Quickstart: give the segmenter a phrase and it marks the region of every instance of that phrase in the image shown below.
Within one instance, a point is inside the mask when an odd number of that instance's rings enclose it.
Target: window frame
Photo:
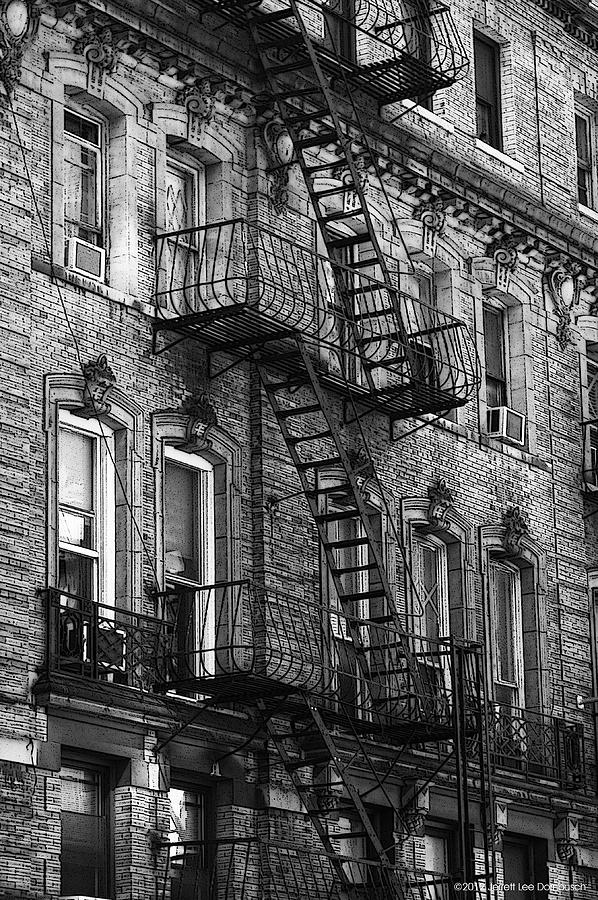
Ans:
[[[519,567],[504,560],[491,559],[489,567],[489,584],[492,615],[492,623],[494,652],[493,657],[493,692],[496,698],[496,687],[505,688],[513,692],[511,702],[505,705],[503,700],[498,700],[499,704],[521,709],[526,707],[525,672],[525,661],[523,641],[523,620],[521,571]],[[512,605],[512,624],[510,633],[505,635],[510,642],[513,649],[513,659],[514,679],[511,683],[500,678],[500,668],[499,651],[500,643],[498,639],[499,629],[503,621],[497,606],[498,596],[495,574],[498,569],[507,572],[512,579],[512,591],[510,601]]]
[[[595,209],[596,203],[596,125],[595,116],[589,108],[576,102],[574,112],[574,127],[576,158],[576,175],[577,197],[578,203],[586,208]],[[589,156],[587,160],[580,156],[577,124],[578,120],[583,121],[587,129],[587,139]],[[580,171],[586,172],[587,184],[585,188],[587,196],[584,201],[581,195]]]
[[[476,108],[476,135],[479,140],[503,153],[503,132],[501,86],[501,45],[481,32],[474,30],[473,37],[474,81]],[[482,91],[480,48],[490,51],[492,57],[489,69],[489,79],[492,83],[489,92],[492,96],[486,96]],[[488,113],[488,121],[489,127],[487,136],[482,138],[482,134],[479,111],[479,105],[483,105]]]
[[[59,774],[62,783],[61,773],[66,769],[77,770],[95,773],[100,778],[98,793],[102,810],[101,816],[105,823],[104,852],[104,859],[103,872],[105,880],[106,894],[104,898],[100,897],[95,889],[91,895],[100,900],[110,900],[114,895],[115,872],[114,871],[115,859],[113,843],[114,835],[113,806],[113,774],[109,765],[84,757],[86,756],[69,755],[62,758]],[[66,892],[63,888],[63,868],[65,855],[63,849],[64,826],[62,820],[63,806],[61,802],[61,839],[60,874],[61,896],[72,896],[72,892]]]
[[[583,481],[588,487],[598,489],[598,345],[587,341],[585,347],[585,382],[582,382],[582,411],[584,435],[583,446]],[[592,388],[596,385],[596,403],[592,404]],[[597,406],[593,412],[592,405]],[[591,376],[591,369],[595,370]]]
[[[90,226],[83,223],[72,220],[67,217],[66,178],[64,186],[64,204],[65,244],[73,236],[108,252],[106,227],[107,195],[106,187],[108,183],[107,124],[97,113],[93,113],[71,104],[66,104],[64,110],[64,143],[71,142],[94,153],[97,159],[96,170],[96,213],[98,217],[99,227]],[[67,115],[73,116],[84,122],[96,126],[98,130],[98,143],[96,144],[67,131],[66,120]],[[76,231],[96,232],[97,242],[91,241],[77,233],[69,234],[71,226]],[[67,156],[66,151],[64,155],[65,167],[67,164]]]
[[[186,228],[196,228],[206,224],[207,218],[206,196],[207,190],[207,175],[206,166],[197,159],[190,163],[168,149],[166,155],[165,171],[166,175],[166,203],[165,210],[166,214],[165,231],[168,232],[173,230],[168,218],[168,177],[169,169],[178,170],[191,178],[193,195],[192,212],[192,223]]]
[[[412,538],[411,553],[415,585],[419,593],[422,588],[418,577],[422,563],[420,552],[422,548],[433,549],[436,555],[437,583],[440,588],[440,602],[437,607],[439,613],[437,620],[439,633],[437,638],[427,635],[426,619],[425,612],[421,617],[422,628],[418,633],[423,637],[427,637],[433,640],[441,640],[450,637],[449,575],[448,560],[448,550],[446,542],[431,534],[414,531]],[[411,615],[416,622],[413,599]]]
[[[93,596],[81,600],[116,608],[116,485],[117,475],[115,462],[114,430],[98,420],[78,417],[65,408],[60,408],[58,417],[56,465],[56,506],[58,518],[56,549],[57,556],[56,571],[60,572],[59,559],[61,549],[96,561]],[[94,459],[93,488],[97,505],[95,513],[95,551],[60,540],[60,514],[63,507],[60,497],[60,433],[63,429],[93,438],[94,444]]]
[[[491,302],[486,297],[482,303],[482,310],[484,345],[484,381],[486,393],[486,405],[487,409],[503,406],[511,407],[510,356],[508,310],[506,306],[497,302]],[[497,330],[501,337],[501,352],[503,372],[502,377],[489,373],[488,366],[488,331],[486,327],[486,318],[489,313],[497,318],[500,317],[500,325]],[[498,384],[505,401],[498,404],[490,403],[489,396],[490,381],[494,382],[493,388]]]

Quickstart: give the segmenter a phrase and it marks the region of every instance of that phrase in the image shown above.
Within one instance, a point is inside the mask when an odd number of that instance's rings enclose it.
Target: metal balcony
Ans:
[[[463,45],[447,5],[433,2],[426,5],[418,0],[404,5],[399,19],[391,14],[391,6],[364,0],[349,3],[345,0],[334,0],[328,3],[313,1],[301,3],[302,12],[324,71],[342,84],[344,79],[384,105],[403,99],[429,95],[451,85],[467,72],[468,62]],[[289,7],[286,3],[260,3],[253,0],[194,0],[202,13],[211,13],[235,20],[252,17],[256,19]],[[277,19],[271,26],[270,42],[292,40],[293,32],[285,19]],[[279,62],[299,63],[301,50],[287,53]]]
[[[170,342],[192,337],[209,351],[247,352],[265,347],[280,349],[289,338],[300,335],[310,346],[322,380],[331,389],[350,395],[363,406],[382,410],[393,418],[450,409],[467,403],[479,384],[479,367],[474,343],[464,322],[399,290],[397,285],[387,285],[370,272],[339,268],[334,273],[328,259],[256,225],[237,219],[158,236],[157,241],[157,272],[155,333],[170,334]],[[369,382],[364,373],[366,369],[373,375]]]
[[[285,698],[292,707],[294,695],[309,693],[328,721],[370,735],[414,744],[453,737],[456,704],[462,711],[464,727],[475,735],[482,706],[479,647],[408,635],[410,649],[419,673],[416,680],[403,651],[405,634],[394,627],[362,619],[351,622],[347,616],[297,597],[275,595],[259,599],[248,581],[202,586],[175,586],[157,597],[161,615],[155,618],[91,602],[56,589],[45,590],[48,619],[48,672],[187,697],[210,696],[222,703],[252,701],[258,698]],[[352,624],[358,625],[366,654],[356,652],[350,635]],[[459,701],[455,694],[457,685],[463,690]]]
[[[169,844],[163,848],[167,856],[159,885],[159,900],[260,900],[266,896],[275,900],[302,900],[306,897],[316,900],[458,900],[450,876],[430,872],[400,869],[357,857],[340,855],[335,857],[319,852],[301,849],[289,843],[248,838],[205,842],[198,841]],[[400,890],[396,887],[398,873]]]
[[[585,786],[584,755],[584,732],[582,724],[524,709],[493,703],[489,715],[489,730],[494,768],[521,774],[528,781],[546,780],[556,782],[565,789],[578,790]]]

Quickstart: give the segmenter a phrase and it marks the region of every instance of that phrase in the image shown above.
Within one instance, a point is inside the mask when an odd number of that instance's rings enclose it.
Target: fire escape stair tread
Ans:
[[[325,549],[339,550],[342,549],[364,546],[368,545],[369,541],[367,537],[360,537],[351,539],[337,540],[324,542]]]
[[[326,223],[348,219],[357,217],[363,214],[363,208],[356,208],[351,210],[343,210],[328,214],[322,217],[322,221]]]
[[[340,521],[350,519],[359,519],[359,511],[355,508],[352,509],[342,510],[317,515],[317,520],[321,522],[329,522]]]
[[[290,436],[288,439],[289,445],[296,446],[302,443],[331,438],[331,432],[327,429],[322,431],[306,435],[294,437]]]

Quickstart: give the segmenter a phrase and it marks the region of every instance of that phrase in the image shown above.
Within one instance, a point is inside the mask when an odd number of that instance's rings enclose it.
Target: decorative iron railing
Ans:
[[[152,690],[156,680],[156,660],[163,651],[163,646],[170,641],[164,620],[93,602],[58,589],[48,589],[43,592],[46,600],[48,628],[47,639],[47,658],[50,671],[124,685],[143,690]]]
[[[159,890],[159,900],[260,900],[266,896],[274,900],[303,900],[306,896],[316,900],[458,900],[450,876],[430,872],[401,869],[370,860],[344,855],[334,856],[298,847],[289,843],[248,838],[205,842],[184,842],[165,845],[166,860]]]
[[[544,779],[557,782],[567,789],[576,790],[585,786],[584,752],[584,730],[582,724],[524,709],[493,703],[490,710],[489,719],[493,763],[496,768],[521,773],[530,781]]]
[[[395,264],[396,285],[388,285],[375,277],[376,272],[331,266],[329,259],[256,225],[237,219],[157,236],[157,282],[155,298],[157,320],[161,328],[180,328],[181,323],[200,323],[205,326],[238,318],[237,326],[225,333],[224,343],[259,343],[259,321],[266,336],[296,333],[315,345],[320,367],[334,378],[354,367],[347,365],[347,358],[354,357],[371,369],[379,370],[380,393],[385,396],[416,382],[450,398],[453,405],[463,404],[471,397],[479,382],[479,366],[475,346],[465,324],[448,313],[399,290],[400,275]],[[251,320],[251,328],[243,327],[244,317]]]
[[[248,580],[204,586],[176,585],[156,596],[160,614],[157,618],[96,604],[55,589],[46,591],[48,614],[48,663],[50,671],[121,684],[138,689],[220,697],[224,702],[258,695],[309,692],[322,709],[367,732],[414,731],[413,740],[425,740],[426,732],[441,729],[449,738],[454,722],[457,686],[466,727],[474,732],[482,707],[479,646],[409,635],[394,626],[351,617],[300,598],[278,594],[259,599]],[[356,652],[351,633],[356,628],[366,653]],[[403,651],[406,637],[412,656],[408,662]],[[415,659],[418,678],[411,668]]]

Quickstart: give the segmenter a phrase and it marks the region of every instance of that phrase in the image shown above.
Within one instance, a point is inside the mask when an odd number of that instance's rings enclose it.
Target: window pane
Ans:
[[[170,843],[185,841],[197,841],[206,839],[205,828],[205,796],[201,793],[194,792],[176,788],[171,788],[169,792],[170,814],[170,822],[169,839]]]
[[[515,651],[515,644],[518,637],[515,632],[515,627],[517,626],[515,605],[516,601],[516,583],[517,575],[509,570],[495,565],[493,575],[495,595],[497,672],[500,680],[512,684],[516,684]]]
[[[69,221],[96,229],[100,229],[99,180],[99,151],[80,143],[66,139],[65,144],[65,218]]]
[[[579,161],[586,164],[590,164],[591,160],[590,139],[590,132],[588,120],[584,116],[576,115],[575,119],[576,135],[577,156]]]
[[[167,217],[167,231],[177,231],[194,227],[198,224],[197,219],[197,202],[195,185],[196,181],[195,174],[183,168],[179,168],[173,164],[168,164],[167,169],[166,197]]]
[[[82,117],[68,110],[65,110],[64,119],[64,129],[66,133],[78,137],[87,142],[97,145],[99,145],[100,133],[100,128],[98,124]]]
[[[59,501],[61,505],[67,505],[83,511],[93,512],[95,505],[94,489],[96,442],[94,437],[62,427],[59,431],[58,459],[59,465],[58,479],[59,485]]]
[[[59,556],[58,589],[87,600],[94,600],[97,595],[96,587],[97,575],[97,560],[88,556],[83,556],[68,550],[60,549]]]
[[[448,855],[448,839],[446,835],[436,834],[426,834],[424,839],[425,855],[425,869],[428,871],[443,874],[448,874],[449,870]]]
[[[101,778],[100,773],[87,769],[79,769],[64,767],[61,772],[62,809],[61,814],[62,833],[61,860],[61,894],[68,895],[107,896],[107,865],[108,859],[106,821],[103,807]]]

